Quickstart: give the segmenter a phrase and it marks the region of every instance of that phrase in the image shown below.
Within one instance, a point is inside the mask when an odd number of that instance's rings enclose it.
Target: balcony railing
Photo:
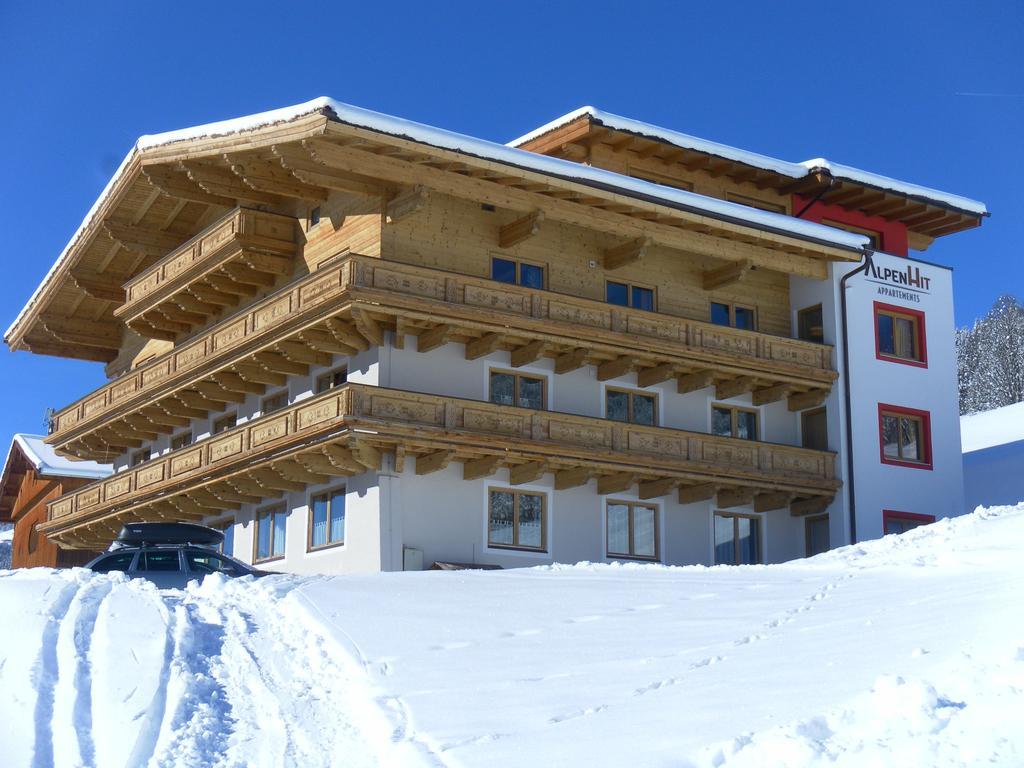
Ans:
[[[145,439],[146,434],[171,432],[167,419],[139,413],[173,403],[172,412],[198,416],[217,408],[203,406],[234,385],[228,379],[252,377],[256,368],[264,372],[255,381],[302,371],[331,352],[351,353],[382,340],[382,329],[397,329],[396,345],[408,334],[419,334],[418,347],[422,352],[450,340],[467,343],[466,357],[499,349],[512,350],[512,365],[521,365],[543,355],[555,358],[558,372],[588,364],[596,366],[599,379],[636,370],[641,386],[678,377],[680,392],[717,384],[721,398],[752,390],[758,403],[789,397],[791,409],[811,407],[825,398],[835,378],[829,346],[612,305],[598,301],[499,283],[495,281],[363,256],[347,255],[296,281],[169,352],[124,375],[55,415],[55,430],[47,440],[59,449],[85,458],[108,459]]]
[[[837,489],[833,453],[637,424],[354,384],[347,384],[83,487],[48,504],[47,534],[60,535],[102,520],[105,527],[154,514],[200,518],[234,506],[245,497],[255,502],[337,476],[379,468],[382,453],[393,453],[397,462],[415,460],[417,474],[426,474],[460,460],[466,479],[487,476],[507,466],[513,483],[527,482],[549,472],[555,474],[556,489],[598,479],[598,493],[623,490],[638,482],[641,497],[650,498],[679,491],[681,501],[718,496],[720,505],[733,506],[761,499],[777,508],[800,498],[828,501]]]
[[[173,340],[260,290],[273,285],[280,276],[290,274],[293,268],[292,258],[296,252],[296,220],[290,217],[248,209],[240,208],[230,212],[125,284],[127,301],[114,312],[137,332],[147,337]]]

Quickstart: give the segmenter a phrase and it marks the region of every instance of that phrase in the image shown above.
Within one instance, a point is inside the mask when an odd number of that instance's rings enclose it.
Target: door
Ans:
[[[828,551],[830,547],[829,538],[829,520],[828,515],[819,515],[821,516],[810,517],[805,520],[806,546],[806,555],[808,557]]]

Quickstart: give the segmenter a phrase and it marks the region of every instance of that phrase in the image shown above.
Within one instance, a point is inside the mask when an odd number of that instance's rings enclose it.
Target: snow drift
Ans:
[[[719,568],[584,564],[499,572],[441,572],[227,581],[212,577],[184,592],[159,593],[147,584],[75,570],[0,572],[0,601],[6,620],[0,655],[0,734],[5,766],[81,765],[438,766],[603,765],[753,766],[882,765],[955,766],[1024,764],[1024,564],[1024,505],[992,509],[783,566]]]

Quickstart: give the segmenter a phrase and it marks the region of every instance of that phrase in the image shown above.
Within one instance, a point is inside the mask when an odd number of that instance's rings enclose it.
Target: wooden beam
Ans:
[[[790,512],[792,516],[803,516],[824,513],[832,503],[833,497],[818,496],[794,501],[790,504]]]
[[[645,499],[659,498],[669,494],[683,482],[677,478],[662,478],[659,479],[640,482],[638,495],[640,499]]]
[[[710,291],[731,285],[740,281],[748,274],[752,267],[751,261],[738,261],[716,269],[705,271],[702,277],[704,291]]]
[[[639,387],[649,387],[660,383],[672,378],[675,374],[674,366],[670,363],[663,363],[658,365],[640,370],[637,374],[637,382]]]
[[[788,410],[794,412],[811,408],[817,407],[824,403],[829,394],[829,390],[818,389],[803,393],[789,396],[788,401]]]
[[[308,373],[308,364],[300,363],[290,360],[279,354],[264,351],[260,352],[255,355],[255,361],[263,368],[274,373],[304,376]]]
[[[352,474],[361,474],[366,470],[365,466],[360,463],[351,450],[338,445],[331,444],[320,447],[320,452],[324,455],[341,471]]]
[[[255,480],[262,487],[280,491],[303,491],[306,486],[304,483],[285,479],[280,475],[269,469],[250,470],[247,474]]]
[[[236,199],[219,195],[210,194],[194,183],[184,174],[176,172],[164,167],[154,166],[145,166],[141,169],[143,174],[150,183],[168,197],[222,207],[228,209],[236,207],[237,203]]]
[[[42,324],[45,330],[61,341],[106,349],[110,348],[119,349],[124,328],[120,324],[101,320],[90,320],[83,318],[59,317],[44,317]]]
[[[347,323],[337,318],[331,318],[324,321],[323,326],[342,343],[350,346],[359,351],[366,351],[369,347],[369,343],[366,336],[359,331],[357,327],[351,323]],[[378,325],[376,331],[383,338],[383,334],[380,330]]]
[[[357,349],[340,341],[332,334],[326,330],[312,329],[306,329],[298,334],[299,340],[315,349],[332,354],[355,355],[358,351]]]
[[[753,504],[755,512],[766,512],[772,510],[784,508],[789,505],[793,498],[793,494],[782,492],[768,492],[764,493],[756,493]]]
[[[709,500],[715,497],[718,491],[718,485],[711,483],[703,483],[694,485],[682,486],[678,488],[678,500],[680,504],[685,505]]]
[[[555,490],[564,490],[585,485],[593,476],[595,470],[585,467],[578,467],[576,468],[566,469],[555,472],[554,484]]]
[[[635,369],[637,365],[637,361],[635,357],[628,355],[624,355],[613,360],[604,362],[599,365],[597,371],[597,377],[598,381],[606,381],[612,379],[618,378]]]
[[[393,224],[408,216],[415,214],[424,207],[428,199],[429,193],[425,187],[418,185],[399,194],[387,203],[385,217],[386,223]]]
[[[481,458],[470,460],[463,463],[463,480],[474,480],[493,475],[502,464],[505,458],[501,456],[487,456]]]
[[[198,382],[192,386],[203,397],[209,400],[220,402],[220,401],[241,404],[246,401],[246,394],[233,389],[229,389],[220,384],[211,381],[209,382]]]
[[[305,344],[293,341],[281,341],[274,345],[275,349],[288,359],[298,363],[304,363],[309,365],[328,366],[332,363],[331,355],[323,352],[318,351]]]
[[[718,491],[716,501],[716,505],[723,509],[727,509],[739,506],[747,505],[753,502],[755,494],[755,489],[751,488],[726,488]]]
[[[511,365],[517,368],[534,362],[544,355],[548,348],[547,344],[541,340],[535,340],[525,345],[518,347],[511,352]]]
[[[605,270],[614,270],[638,261],[645,256],[652,243],[651,237],[641,237],[626,242],[604,251],[603,264]]]
[[[709,370],[683,375],[677,377],[677,392],[680,394],[685,394],[703,389],[710,386],[714,383],[714,373]]]
[[[716,385],[716,398],[722,400],[733,398],[752,391],[756,385],[754,377],[744,376],[721,382]]]
[[[548,466],[546,462],[542,461],[534,461],[528,463],[517,465],[510,468],[509,473],[509,484],[514,486],[537,481],[546,473]]]
[[[394,453],[394,470],[396,474],[401,474],[404,472],[407,454],[407,448],[403,445],[400,444],[396,446]]]
[[[380,324],[366,312],[359,310],[354,310],[352,314],[356,329],[369,343],[375,346],[384,346],[384,331]]]
[[[123,304],[126,299],[126,293],[121,284],[123,280],[116,280],[104,279],[104,276],[96,273],[74,272],[71,275],[72,280],[77,287],[91,297],[99,300],[112,301],[118,304]]]
[[[327,483],[330,479],[330,475],[314,472],[310,470],[294,460],[284,460],[273,463],[272,467],[273,471],[288,480],[300,483],[304,485],[319,485]]]
[[[622,493],[628,491],[636,481],[636,477],[634,473],[625,472],[609,475],[603,475],[598,478],[597,493],[601,495],[616,493]]]
[[[474,360],[492,353],[500,347],[503,340],[503,335],[499,333],[487,333],[480,337],[467,342],[465,346],[465,358],[468,360]]]
[[[792,392],[792,385],[783,383],[755,390],[752,395],[752,401],[753,405],[758,406],[769,404],[787,398]]]
[[[442,450],[416,457],[416,475],[425,475],[445,469],[454,458],[455,452],[451,450]]]
[[[555,370],[556,374],[562,374],[571,372],[587,364],[589,351],[582,347],[572,349],[557,356],[555,360]]]
[[[129,251],[142,255],[160,258],[166,255],[185,242],[188,238],[161,230],[152,229],[116,222],[109,219],[103,221],[103,227],[110,238]]]
[[[235,363],[232,367],[237,374],[243,379],[255,384],[277,386],[284,386],[287,382],[287,377],[283,374],[270,371],[264,368],[259,363],[255,357],[251,363],[241,362]]]
[[[417,352],[427,352],[444,345],[448,342],[455,331],[453,327],[447,324],[441,324],[419,334],[417,338]]]
[[[355,444],[351,450],[354,458],[364,467],[370,470],[379,471],[382,463],[382,453],[378,448],[370,444],[364,440],[360,439]]]
[[[543,211],[536,210],[512,222],[501,227],[499,233],[499,248],[510,248],[539,233],[544,217]]]

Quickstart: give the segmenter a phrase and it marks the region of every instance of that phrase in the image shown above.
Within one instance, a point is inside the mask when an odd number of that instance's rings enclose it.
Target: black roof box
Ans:
[[[192,544],[208,546],[219,546],[225,537],[222,531],[196,524],[180,523],[132,523],[124,525],[116,540],[123,545],[162,544]]]

